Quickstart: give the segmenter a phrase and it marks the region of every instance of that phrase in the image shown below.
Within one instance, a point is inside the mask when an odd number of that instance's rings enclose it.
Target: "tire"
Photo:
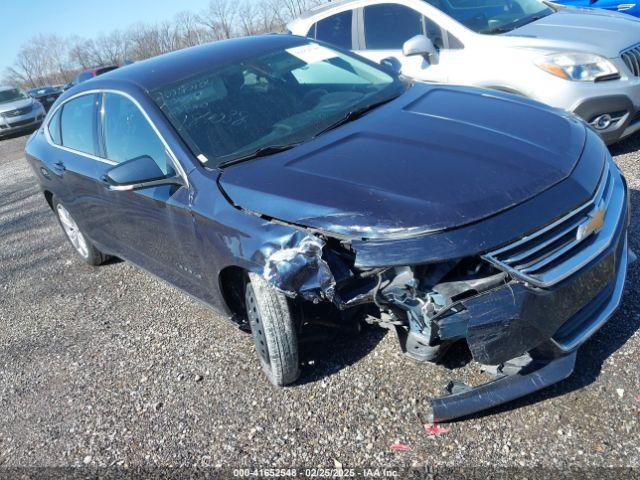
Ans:
[[[257,274],[249,273],[249,281],[246,285],[245,292],[245,305],[257,354],[264,373],[272,384],[278,386],[284,386],[295,382],[299,377],[298,342],[293,313],[287,297],[270,286]]]
[[[64,205],[54,196],[52,200],[53,209],[65,236],[76,252],[87,264],[94,266],[100,265],[106,261],[108,256],[99,251],[82,231]]]

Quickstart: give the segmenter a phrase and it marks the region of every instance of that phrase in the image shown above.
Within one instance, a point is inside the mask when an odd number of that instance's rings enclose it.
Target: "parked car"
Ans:
[[[593,8],[619,12],[632,15],[637,17],[640,16],[640,4],[620,1],[621,0],[554,0],[554,3],[574,7]]]
[[[31,97],[25,92],[22,89],[8,86],[0,86],[0,138],[39,127],[46,113],[41,103]]]
[[[98,67],[86,70],[80,73],[70,82],[64,85],[63,89],[66,91],[74,86],[98,76],[116,69],[119,68],[117,65],[109,65],[107,66]]]
[[[477,362],[500,367],[505,376],[489,384],[432,400],[434,420],[464,415],[531,392],[568,376],[573,371],[577,348],[610,318],[621,300],[627,268],[628,193],[625,181],[599,136],[575,116],[514,95],[470,88],[412,83],[355,54],[291,35],[269,35],[222,41],[157,57],[123,68],[65,93],[27,144],[27,158],[70,243],[85,262],[99,266],[109,255],[123,258],[158,276],[250,329],[264,373],[274,385],[289,385],[299,377],[298,337],[319,307],[344,319],[361,317],[396,329],[404,352],[418,361],[434,361],[455,341],[466,341]]]
[[[398,63],[403,74],[422,80],[483,87],[518,94],[575,113],[591,124],[608,144],[613,143],[640,130],[640,22],[631,16],[599,10],[569,8],[533,0],[499,0],[473,3],[466,0],[348,0],[328,3],[308,13],[289,25],[289,31],[351,49],[376,62]]]
[[[44,86],[42,87],[34,88],[28,90],[28,94],[33,98],[37,100],[42,104],[46,111],[48,111],[55,101],[60,95],[62,93],[62,89],[57,88],[50,86]]]

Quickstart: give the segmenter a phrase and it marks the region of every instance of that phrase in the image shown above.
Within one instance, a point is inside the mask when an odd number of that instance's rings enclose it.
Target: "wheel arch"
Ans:
[[[51,209],[52,211],[53,209],[53,196],[54,196],[52,192],[48,190],[44,190],[43,193],[44,196],[47,203]]]
[[[219,289],[227,310],[232,313],[234,320],[242,323],[246,320],[245,297],[245,286],[248,280],[248,270],[242,267],[235,265],[231,265],[222,269],[218,276]]]

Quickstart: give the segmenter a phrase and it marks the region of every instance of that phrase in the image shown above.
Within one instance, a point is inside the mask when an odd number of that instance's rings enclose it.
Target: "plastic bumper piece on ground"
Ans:
[[[525,374],[506,375],[489,382],[462,392],[431,399],[431,411],[429,417],[430,422],[437,422],[446,421],[465,416],[490,408],[497,406],[527,395],[563,380],[571,375],[575,366],[577,350],[567,355],[549,362],[536,369]]]

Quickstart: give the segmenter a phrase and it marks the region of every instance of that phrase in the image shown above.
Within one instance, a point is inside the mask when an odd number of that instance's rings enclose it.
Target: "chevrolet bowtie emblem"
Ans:
[[[576,236],[578,242],[583,240],[592,234],[599,232],[603,228],[606,214],[606,207],[602,201],[596,209],[589,214],[589,219],[584,223],[579,226]]]

